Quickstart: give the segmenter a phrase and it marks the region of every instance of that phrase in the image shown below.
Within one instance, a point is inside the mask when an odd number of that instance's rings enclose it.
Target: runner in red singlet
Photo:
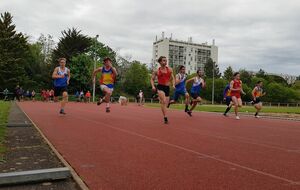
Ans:
[[[238,115],[238,107],[242,107],[242,104],[241,93],[246,94],[243,90],[242,87],[242,81],[240,79],[240,74],[241,73],[238,72],[234,73],[234,81],[233,79],[230,83],[230,88],[232,100],[233,103],[235,108],[234,108],[237,121],[238,120],[240,119]]]
[[[161,105],[162,112],[164,117],[164,123],[166,124],[168,123],[168,119],[166,114],[167,106],[169,102],[170,84],[172,79],[172,84],[174,89],[175,87],[175,82],[173,74],[173,70],[167,66],[167,60],[165,56],[161,56],[158,60],[160,66],[157,71],[154,71],[152,75],[151,80],[152,89],[153,91],[157,91]],[[158,82],[157,88],[156,86],[155,88],[154,81],[157,76]]]

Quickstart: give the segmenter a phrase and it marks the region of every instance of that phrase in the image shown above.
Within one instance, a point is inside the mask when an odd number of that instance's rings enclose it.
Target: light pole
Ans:
[[[99,36],[100,35],[96,35],[94,39],[94,43],[93,45],[94,45],[93,51],[93,55],[94,67],[94,71],[96,68],[96,47],[97,39]],[[95,102],[95,88],[96,82],[95,78],[96,76],[93,78],[93,102]]]
[[[215,78],[214,80],[215,76],[214,77],[215,73],[215,62],[213,62],[213,77],[212,81],[213,79],[212,84],[212,104],[214,104],[214,97],[215,83]]]

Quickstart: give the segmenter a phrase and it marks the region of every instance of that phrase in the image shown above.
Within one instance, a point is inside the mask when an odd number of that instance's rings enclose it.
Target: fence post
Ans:
[[[150,99],[151,105],[153,103],[153,99],[151,97],[151,101]]]

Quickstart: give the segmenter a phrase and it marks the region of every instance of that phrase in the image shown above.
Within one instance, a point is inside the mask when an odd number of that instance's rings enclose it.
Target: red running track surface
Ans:
[[[257,119],[250,117],[243,117],[238,121],[232,117],[226,118],[220,114],[195,112],[191,118],[181,110],[169,110],[168,114],[170,125],[164,125],[160,109],[140,107],[136,105],[122,106],[112,104],[111,113],[105,113],[105,105],[97,106],[93,104],[75,103],[69,103],[66,108],[67,115],[61,117],[58,113],[59,106],[57,103],[23,102],[20,106],[29,116],[82,178],[91,189],[135,189],[139,190],[160,189],[182,190],[187,189],[202,189],[209,190],[213,189],[240,190],[247,189],[251,190],[300,189],[300,122],[269,119]]]

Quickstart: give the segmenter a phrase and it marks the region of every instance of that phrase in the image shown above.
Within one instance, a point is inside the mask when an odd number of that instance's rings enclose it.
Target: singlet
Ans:
[[[197,77],[196,76],[192,85],[191,92],[191,93],[196,94],[200,94],[201,89],[203,84],[202,83],[202,78]]]
[[[57,87],[65,87],[69,84],[67,84],[68,78],[68,69],[66,66],[63,72],[61,69],[61,67],[58,67],[57,75],[58,74],[60,76],[66,75],[65,76],[64,78],[60,78],[54,79],[54,86]]]
[[[226,97],[231,97],[231,95],[230,84],[228,84],[225,88],[223,94],[224,99]]]
[[[233,80],[233,89],[240,89],[241,87],[241,80]],[[240,96],[240,91],[231,91],[231,96],[237,96],[235,95]]]
[[[261,87],[257,86],[255,88],[254,96],[257,98],[262,96],[263,90]]]
[[[161,71],[161,67],[160,67],[157,72],[157,77],[159,86],[160,85],[166,85],[164,86],[168,85],[168,84],[170,81],[171,76],[171,72],[169,68],[167,66],[166,68],[167,72],[165,73]]]
[[[175,84],[176,90],[177,91],[184,91],[186,89],[185,84],[187,76],[188,75],[184,74],[178,73],[176,76],[177,79],[178,77],[180,81],[176,86]]]
[[[100,82],[100,85],[106,85],[107,87],[112,88],[114,87],[114,84],[115,80],[114,79],[115,77],[113,73],[112,67],[107,70],[106,71],[105,67],[102,67]]]

